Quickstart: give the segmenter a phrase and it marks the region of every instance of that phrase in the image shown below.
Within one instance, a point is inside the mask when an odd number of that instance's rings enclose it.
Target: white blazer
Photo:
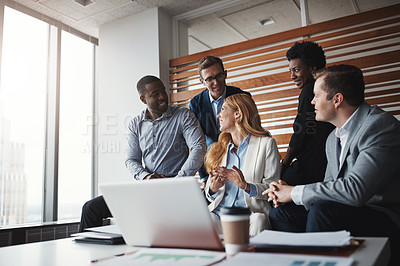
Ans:
[[[261,193],[269,187],[270,182],[280,180],[280,156],[276,142],[272,137],[260,137],[250,136],[250,138],[246,156],[245,163],[241,170],[243,173],[245,180],[250,184],[254,184],[257,189],[257,197],[250,198],[248,193],[244,192],[245,198],[245,202],[252,212],[257,212],[264,213],[267,215],[272,206],[267,202],[268,196],[263,196]],[[210,178],[206,182],[205,192],[207,199],[211,202],[208,207],[210,212],[214,210],[221,202],[225,193],[225,185],[219,189],[217,197],[213,199],[209,196]],[[221,162],[221,166],[226,166],[227,155],[225,154]]]

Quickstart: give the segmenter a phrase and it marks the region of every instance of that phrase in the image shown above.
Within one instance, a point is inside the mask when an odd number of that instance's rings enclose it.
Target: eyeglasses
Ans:
[[[225,72],[220,72],[222,73],[218,73],[215,77],[209,77],[205,79],[202,79],[207,83],[211,83],[214,81],[212,80],[222,81],[225,77]]]

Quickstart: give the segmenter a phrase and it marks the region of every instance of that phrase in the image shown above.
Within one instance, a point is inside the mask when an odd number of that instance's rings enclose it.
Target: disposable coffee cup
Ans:
[[[249,222],[250,210],[247,208],[234,207],[232,208],[221,208],[220,216],[223,236],[224,240],[225,250],[228,257],[230,257],[241,251],[247,251],[249,242]]]

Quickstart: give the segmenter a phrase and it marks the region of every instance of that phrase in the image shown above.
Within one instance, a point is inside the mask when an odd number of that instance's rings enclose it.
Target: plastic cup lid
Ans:
[[[249,208],[235,207],[230,208],[224,207],[222,209],[221,207],[220,214],[223,215],[250,215],[251,212],[250,212]]]

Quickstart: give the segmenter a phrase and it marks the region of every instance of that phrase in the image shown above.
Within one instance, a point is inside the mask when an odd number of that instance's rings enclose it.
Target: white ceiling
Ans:
[[[14,1],[62,22],[94,37],[98,37],[98,30],[100,25],[158,6],[172,16],[184,16],[188,13],[192,14],[199,10],[198,15],[192,15],[190,20],[186,19],[179,20],[188,26],[189,41],[189,53],[197,52],[206,50],[295,28],[302,26],[299,0],[243,0],[239,1],[219,0],[16,0]],[[400,0],[308,0],[309,23],[315,23],[391,5],[400,3]],[[259,21],[270,17],[276,22],[266,26],[262,26]],[[88,5],[83,6],[77,2]]]
[[[14,1],[39,12],[60,21],[94,37],[98,37],[98,29],[100,25],[155,7],[159,7],[163,9],[172,16],[178,15],[222,0],[14,0]],[[88,5],[84,6],[78,3],[88,3]],[[89,4],[91,1],[94,4]]]

